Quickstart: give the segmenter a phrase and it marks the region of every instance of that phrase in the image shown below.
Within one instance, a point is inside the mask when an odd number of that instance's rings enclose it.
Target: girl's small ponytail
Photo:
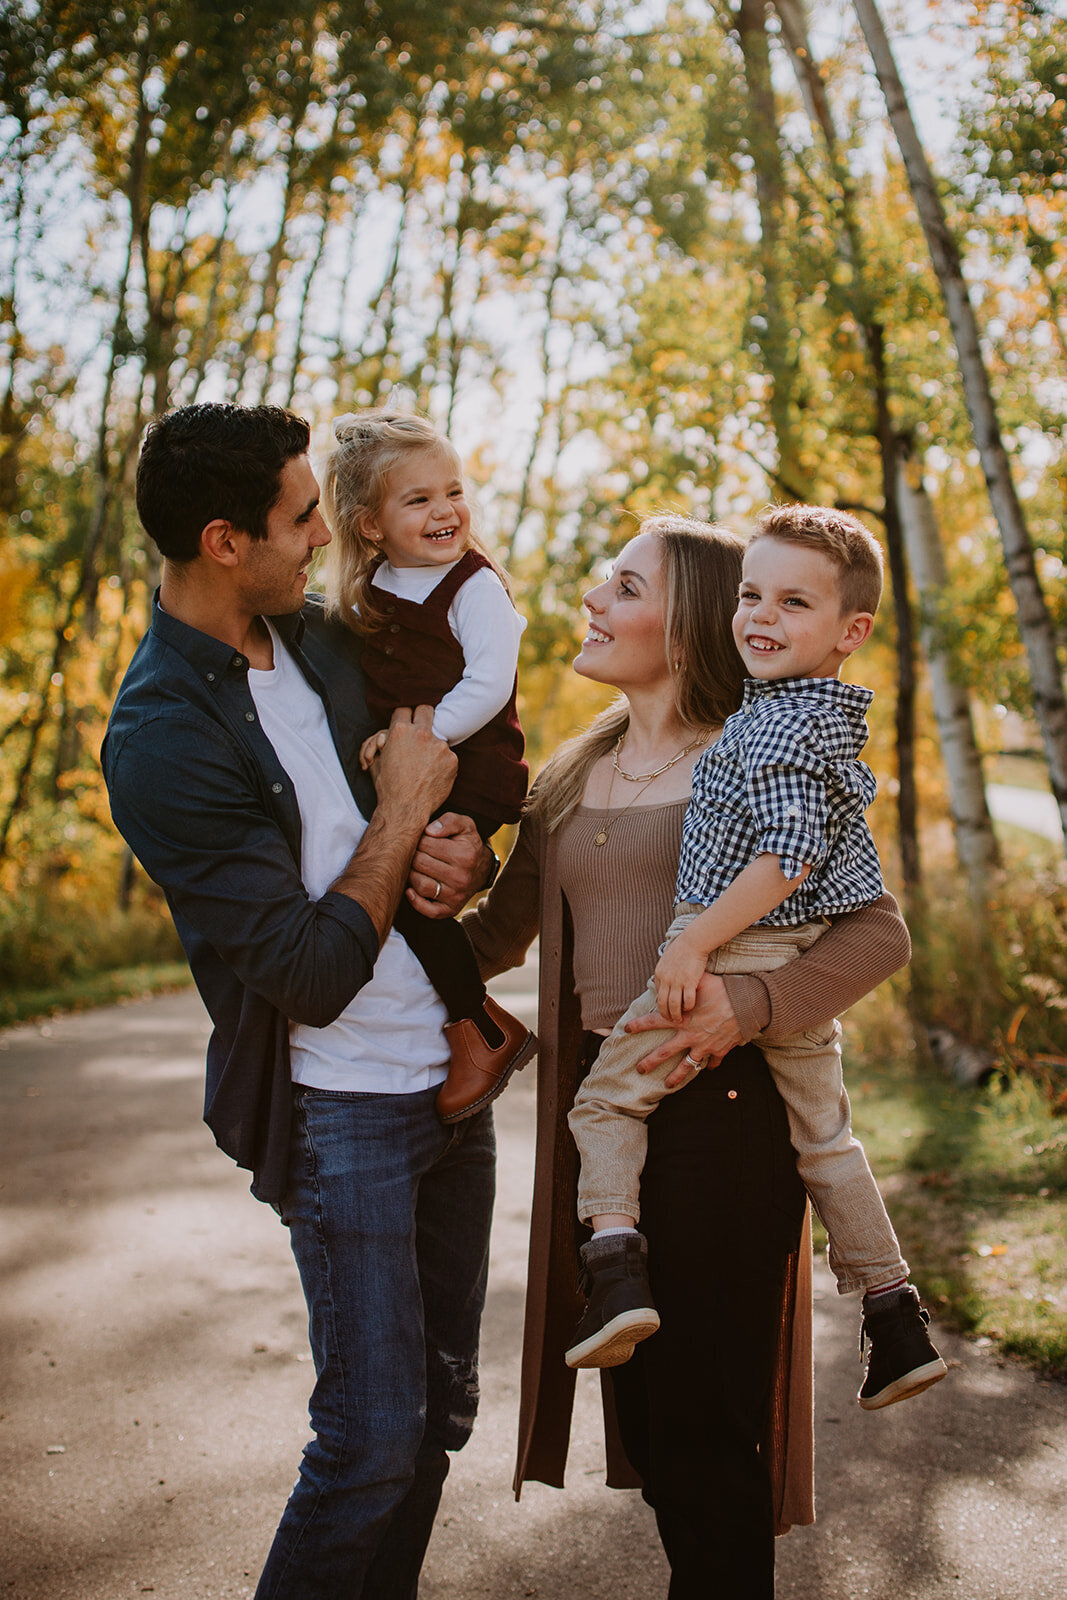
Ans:
[[[359,418],[356,413],[346,413],[336,418],[333,423],[333,430],[335,441],[340,444],[348,443],[358,436]]]

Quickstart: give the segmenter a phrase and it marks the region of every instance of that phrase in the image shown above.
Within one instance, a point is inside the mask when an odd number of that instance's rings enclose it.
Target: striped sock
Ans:
[[[863,1298],[865,1306],[872,1307],[883,1302],[883,1297],[899,1295],[900,1292],[908,1287],[908,1279],[904,1277],[865,1291]]]

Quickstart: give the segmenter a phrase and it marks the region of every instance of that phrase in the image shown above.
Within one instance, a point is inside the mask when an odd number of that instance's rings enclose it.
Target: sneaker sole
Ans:
[[[901,1377],[873,1396],[858,1396],[859,1406],[866,1410],[880,1409],[918,1395],[946,1376],[948,1368],[939,1356],[936,1361],[928,1363]]]
[[[608,1368],[624,1364],[632,1356],[635,1345],[654,1333],[660,1327],[660,1318],[654,1309],[647,1307],[620,1313],[594,1335],[567,1350],[565,1357],[566,1365],[571,1368]]]
[[[514,1071],[521,1070],[536,1053],[538,1046],[537,1036],[531,1032],[524,1044],[516,1054],[494,1086],[473,1103],[459,1110],[446,1115],[439,1115],[442,1123],[447,1125],[468,1118],[492,1102],[504,1091]]]

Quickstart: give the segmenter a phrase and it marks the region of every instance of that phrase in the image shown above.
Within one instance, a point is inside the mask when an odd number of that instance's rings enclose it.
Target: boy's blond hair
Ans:
[[[753,541],[766,537],[818,551],[832,561],[838,570],[838,583],[842,614],[876,613],[882,594],[884,560],[878,541],[854,515],[831,507],[791,504],[769,507],[758,516]]]

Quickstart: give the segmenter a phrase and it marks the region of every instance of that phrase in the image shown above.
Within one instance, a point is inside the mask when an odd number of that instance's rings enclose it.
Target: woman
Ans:
[[[811,1519],[810,1240],[783,1107],[759,1051],[742,1043],[766,1026],[785,1032],[822,1023],[890,974],[907,956],[907,933],[890,896],[837,922],[809,952],[773,974],[703,980],[697,1009],[683,1029],[654,1035],[651,1061],[679,1057],[675,1078],[685,1085],[650,1117],[648,1160],[642,1180],[642,1213],[662,1327],[605,1386],[609,1484],[643,1483],[672,1571],[669,1600],[767,1600],[773,1593],[773,1534]],[[562,1359],[582,1308],[577,1279],[576,1156],[565,1118],[599,1042],[646,981],[670,917],[680,836],[694,762],[741,700],[742,670],[730,637],[743,545],[728,532],[680,518],[655,516],[623,550],[610,579],[584,597],[591,623],[574,670],[621,690],[622,698],[552,759],[542,774],[499,882],[464,922],[487,975],[518,964],[536,933],[541,939],[537,1152],[516,1477],[562,1485],[575,1378]],[[681,1053],[698,1062],[725,1057],[715,1071],[693,1073]]]

